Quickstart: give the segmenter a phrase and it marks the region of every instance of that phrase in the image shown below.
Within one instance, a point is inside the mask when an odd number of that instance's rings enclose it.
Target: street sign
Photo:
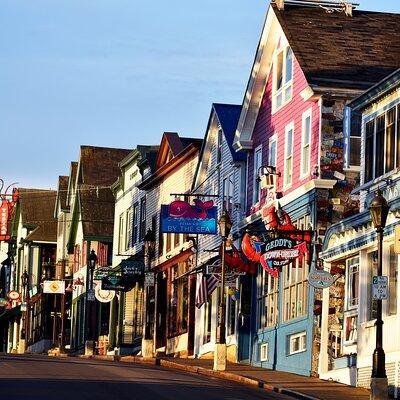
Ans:
[[[27,304],[28,303],[25,302],[21,303],[20,308],[21,312],[23,312],[27,311]]]
[[[388,277],[386,276],[373,276],[372,283],[372,297],[374,300],[378,300],[387,299],[388,297]]]
[[[47,280],[43,282],[43,293],[54,294],[64,294],[65,292],[65,281],[61,280],[55,280],[53,281]]]
[[[89,289],[87,295],[88,302],[89,301],[95,301],[95,293],[94,289]]]
[[[154,274],[153,272],[146,272],[145,275],[145,285],[146,287],[150,286],[154,286],[155,283]]]

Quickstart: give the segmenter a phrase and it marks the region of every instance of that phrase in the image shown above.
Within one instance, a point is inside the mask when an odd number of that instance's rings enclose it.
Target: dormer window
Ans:
[[[274,65],[274,74],[273,95],[273,99],[274,111],[276,111],[291,100],[292,96],[293,76],[293,54],[291,48],[288,46],[281,49],[276,53]]]

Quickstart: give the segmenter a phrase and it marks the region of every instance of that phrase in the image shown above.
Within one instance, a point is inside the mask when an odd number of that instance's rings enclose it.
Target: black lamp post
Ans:
[[[27,290],[29,282],[29,275],[25,269],[23,273],[21,276],[21,283],[23,290],[23,302],[25,303],[25,307],[23,317],[23,326],[22,339],[28,340],[27,339]]]
[[[387,396],[387,378],[385,368],[385,354],[383,348],[383,340],[382,327],[383,323],[382,318],[382,299],[377,299],[377,316],[375,324],[376,328],[376,347],[373,354],[373,362],[371,380],[371,397],[376,399],[381,398],[373,394],[381,391],[378,388],[379,385],[378,380],[382,381],[386,380],[386,390],[382,387],[383,396]],[[377,232],[378,240],[378,276],[382,276],[382,258],[383,236],[385,225],[390,208],[380,189],[379,188],[374,197],[371,201],[368,208],[370,213],[373,224]]]
[[[152,325],[154,309],[154,286],[146,285],[146,292],[145,323],[144,339],[148,340],[152,339]],[[153,256],[156,242],[154,232],[149,228],[144,237],[144,253],[146,265],[146,274],[151,274],[151,259]],[[153,307],[151,307],[151,297],[153,297]]]
[[[94,272],[98,259],[98,258],[94,250],[92,249],[88,258],[88,264],[90,272],[90,290],[93,290],[93,278]]]
[[[221,287],[220,294],[216,340],[216,350],[214,353],[214,369],[219,370],[226,370],[226,348],[222,350],[224,354],[222,356],[219,354],[219,345],[226,345],[226,326],[225,318],[226,314],[225,291],[225,260],[226,242],[231,230],[233,224],[228,211],[225,208],[218,222],[219,227],[219,231],[222,241],[221,268]]]

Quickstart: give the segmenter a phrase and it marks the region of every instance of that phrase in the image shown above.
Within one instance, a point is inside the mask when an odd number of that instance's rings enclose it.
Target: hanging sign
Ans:
[[[333,284],[335,280],[334,276],[331,275],[328,271],[320,270],[314,270],[309,273],[308,277],[308,281],[310,285],[316,288],[323,289],[330,287]]]
[[[141,277],[144,273],[144,261],[142,260],[122,260],[120,265],[121,271],[121,275],[125,276],[136,277]]]
[[[170,205],[161,205],[161,232],[165,233],[210,234],[217,234],[217,208],[212,200],[204,202],[198,199],[193,200],[194,205],[192,205],[187,202],[179,200],[173,201]]]
[[[11,239],[9,231],[9,222],[14,212],[14,206],[18,200],[19,194],[16,188],[13,189],[12,194],[7,195],[8,187],[4,194],[0,195],[0,241],[5,241]],[[0,192],[3,188],[3,181],[1,181],[1,185]],[[11,196],[11,201],[6,198],[7,196]]]
[[[115,291],[111,290],[105,290],[101,289],[100,285],[96,285],[95,290],[95,297],[98,301],[102,303],[106,303],[110,302],[114,299],[115,295]]]
[[[104,290],[122,291],[125,292],[131,290],[132,286],[132,280],[125,277],[113,275],[112,275],[102,278],[101,283],[101,289]]]
[[[14,290],[13,290],[7,293],[8,300],[9,299],[13,301],[16,301],[20,299],[20,293]]]
[[[9,301],[8,300],[4,298],[0,298],[0,307],[4,307],[4,306],[8,305]]]
[[[98,267],[94,272],[94,280],[100,280],[104,277],[108,276],[111,273],[112,269],[111,267]]]
[[[65,292],[65,281],[61,280],[47,281],[45,280],[43,284],[43,293],[54,294],[64,294]]]

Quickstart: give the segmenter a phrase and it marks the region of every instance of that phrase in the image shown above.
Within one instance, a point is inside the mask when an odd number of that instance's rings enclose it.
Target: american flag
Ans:
[[[201,308],[202,305],[206,302],[209,295],[211,295],[216,288],[218,284],[218,279],[213,275],[207,275],[203,273],[201,279],[200,284],[197,291],[196,300],[195,304],[197,308]]]

